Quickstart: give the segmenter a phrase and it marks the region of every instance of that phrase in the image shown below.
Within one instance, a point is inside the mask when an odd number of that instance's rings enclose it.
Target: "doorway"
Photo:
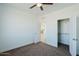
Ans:
[[[66,19],[62,19],[58,20],[58,47],[60,47],[62,45],[66,47],[67,47],[68,51],[69,51],[69,40],[70,42],[69,33],[69,19],[67,17]]]
[[[46,26],[44,19],[43,18],[40,22],[40,41],[44,43],[46,42],[45,39],[45,38]]]

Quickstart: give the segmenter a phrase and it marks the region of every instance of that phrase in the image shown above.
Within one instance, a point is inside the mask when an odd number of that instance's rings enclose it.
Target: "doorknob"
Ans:
[[[77,41],[79,40],[77,39],[72,39]]]
[[[73,40],[75,40],[74,38]]]
[[[76,39],[77,41],[79,40],[77,39]]]

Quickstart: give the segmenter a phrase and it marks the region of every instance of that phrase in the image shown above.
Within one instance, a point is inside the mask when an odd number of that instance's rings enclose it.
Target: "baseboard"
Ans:
[[[41,42],[37,42],[35,43],[34,42],[32,43],[25,45],[15,48],[2,52],[3,53],[13,50],[21,48],[27,46],[33,45],[34,44],[39,44]]]
[[[28,44],[24,44],[20,46],[19,46],[9,49],[2,51],[0,53],[3,53],[13,50],[26,46],[31,46],[29,45],[35,44],[33,42]]]
[[[39,42],[38,42],[32,44],[37,44],[41,43],[40,40]]]
[[[56,47],[44,42],[40,42],[43,43],[51,47],[53,47],[58,48]]]

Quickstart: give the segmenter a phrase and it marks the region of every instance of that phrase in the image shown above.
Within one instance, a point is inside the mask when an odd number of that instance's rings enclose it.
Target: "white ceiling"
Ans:
[[[32,8],[34,9],[29,9],[29,6],[30,8],[33,4],[34,6],[34,3],[8,3],[10,4],[5,4],[7,5],[15,7],[20,9],[24,11],[27,11],[34,14],[38,15],[45,14],[55,11],[62,9],[66,7],[68,7],[72,5],[74,5],[74,3],[55,3],[52,5],[43,5],[44,9],[44,11],[41,11],[40,8],[36,7]]]

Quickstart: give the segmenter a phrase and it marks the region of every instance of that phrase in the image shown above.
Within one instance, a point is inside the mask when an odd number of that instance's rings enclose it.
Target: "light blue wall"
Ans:
[[[22,46],[32,43],[34,42],[32,41],[34,41],[38,42],[39,40],[39,23],[37,19],[36,17],[35,19],[35,15],[30,14],[26,12],[24,12],[15,8],[6,6],[4,5],[0,5],[0,52],[6,51],[12,49]]]
[[[57,47],[57,26],[56,28],[57,24],[56,19],[55,21],[52,17],[48,16],[45,18],[46,27],[45,38],[45,43],[49,44],[49,45]]]

